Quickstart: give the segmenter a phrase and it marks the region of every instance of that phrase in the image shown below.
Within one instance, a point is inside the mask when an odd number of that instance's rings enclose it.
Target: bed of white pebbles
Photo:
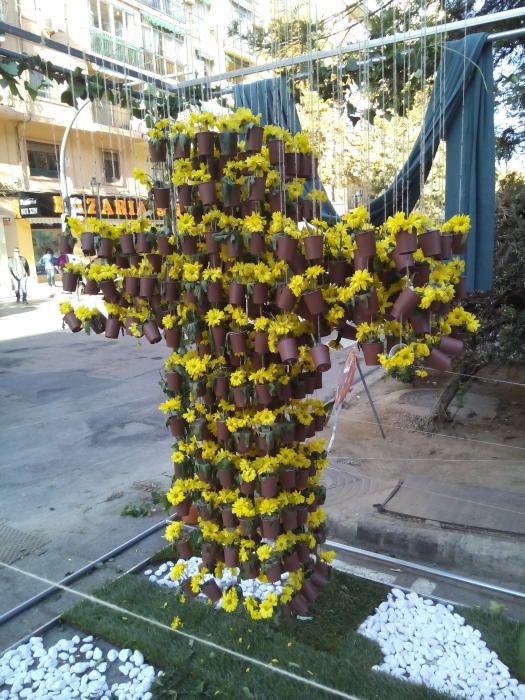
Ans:
[[[395,587],[389,594],[387,600],[379,605],[375,613],[364,621],[358,631],[363,635],[379,644],[384,655],[383,663],[373,668],[411,682],[423,684],[438,691],[473,700],[525,700],[525,685],[520,685],[516,679],[511,678],[509,670],[487,646],[481,638],[481,633],[465,622],[464,618],[454,612],[453,606],[440,604],[411,592],[407,594]]]
[[[222,591],[234,586],[238,586],[244,597],[253,597],[260,601],[264,600],[270,593],[282,594],[283,585],[289,574],[284,571],[280,582],[263,584],[256,579],[243,579],[239,577],[239,569],[225,567],[222,576],[218,578],[209,573],[203,577],[203,583],[213,577]],[[193,557],[187,560],[180,559],[175,563],[170,561],[163,563],[156,570],[148,569],[144,573],[151,582],[174,589],[178,589],[186,579],[198,573],[203,560],[199,557]],[[185,572],[177,582],[171,578],[170,573],[174,565],[183,562],[187,564]],[[215,604],[217,608],[221,608],[221,599]],[[197,598],[206,599],[205,594],[201,593]]]
[[[29,642],[5,653],[0,659],[0,700],[31,699],[45,699],[70,700],[74,698],[90,700],[110,700],[117,698],[124,700],[152,700],[150,689],[157,676],[156,668],[145,663],[143,655],[137,650],[111,648],[105,654],[94,641],[92,636],[82,637],[76,635],[69,639],[61,639],[46,650],[42,637],[32,637]]]

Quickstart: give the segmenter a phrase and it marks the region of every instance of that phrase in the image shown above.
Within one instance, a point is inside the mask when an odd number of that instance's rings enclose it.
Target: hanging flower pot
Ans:
[[[241,480],[239,487],[240,493],[245,496],[249,496],[250,497],[254,495],[255,489],[255,485],[253,481],[251,482],[246,482]]]
[[[100,291],[98,283],[94,280],[90,279],[85,280],[84,289],[84,293],[88,295],[97,295]]]
[[[276,513],[268,516],[263,516],[261,519],[261,531],[262,535],[265,539],[276,540],[279,536],[281,532],[280,522],[279,517]],[[273,498],[273,496],[269,496],[269,498]]]
[[[176,372],[166,372],[166,381],[168,390],[174,393],[179,393],[182,388],[182,379],[181,375]]]
[[[327,308],[320,289],[314,290],[303,293],[302,298],[304,302],[309,313],[313,316],[317,316],[326,312]]]
[[[440,231],[436,229],[432,229],[425,232],[418,237],[419,245],[425,257],[439,259],[441,256],[441,236]]]
[[[63,319],[64,323],[68,326],[73,333],[79,332],[82,328],[81,321],[77,317],[73,311],[69,311],[64,315]]]
[[[205,234],[206,249],[208,254],[216,254],[220,252],[220,245],[218,241],[214,237],[214,233],[211,231],[207,231]]]
[[[137,253],[146,254],[150,252],[151,248],[151,244],[146,233],[144,232],[140,232],[136,234],[135,248]]]
[[[392,252],[392,258],[395,262],[396,268],[399,272],[404,272],[408,269],[414,267],[414,259],[412,253],[401,254],[396,247]]]
[[[218,550],[219,548],[217,543],[213,542],[203,542],[201,546],[201,554],[202,560],[204,565],[208,566],[213,563],[217,560]]]
[[[314,217],[314,205],[312,201],[308,199],[303,199],[301,203],[302,217],[307,221],[311,221]]]
[[[124,291],[128,294],[132,296],[138,296],[140,287],[140,278],[136,277],[130,277],[124,277]]]
[[[239,547],[235,545],[226,545],[224,550],[225,562],[225,566],[229,568],[237,568],[239,565]]]
[[[308,517],[308,507],[305,503],[296,507],[298,527],[306,526]],[[300,551],[299,554],[302,562],[303,560]]]
[[[187,255],[195,255],[197,252],[197,238],[189,235],[183,235],[180,239],[180,245],[181,253]]]
[[[310,551],[308,545],[304,542],[301,541],[296,543],[296,548],[300,562],[303,564],[310,562]],[[305,508],[306,514],[308,513],[307,508]]]
[[[369,258],[374,256],[376,251],[376,242],[374,229],[369,229],[367,230],[355,232],[355,240],[357,247],[357,251],[362,258]]]
[[[246,295],[246,285],[236,282],[231,282],[229,290],[228,297],[229,303],[235,306],[245,307]]]
[[[252,295],[252,302],[257,305],[265,304],[268,299],[268,285],[265,283],[256,282],[253,284]]]
[[[272,399],[269,388],[268,384],[254,384],[255,392],[259,406],[267,407],[271,403]]]
[[[176,547],[179,557],[186,560],[191,558],[193,555],[191,544],[189,540],[184,540],[176,543]]]
[[[212,578],[202,585],[202,590],[209,599],[214,603],[218,601],[222,596],[222,592],[215,580]],[[197,134],[198,137],[201,134]]]
[[[429,321],[428,314],[419,313],[415,313],[410,315],[408,319],[412,326],[413,330],[416,335],[423,335],[430,332],[430,325]],[[394,344],[400,341],[398,339],[394,339]],[[391,350],[387,343],[387,350]]]
[[[185,434],[185,423],[184,419],[179,416],[170,416],[167,421],[167,426],[171,432],[172,436],[179,438],[183,438]]]
[[[216,204],[217,200],[215,182],[212,180],[206,182],[202,182],[198,184],[198,191],[201,201],[204,206],[210,206]]]
[[[287,491],[293,491],[296,487],[296,470],[292,468],[286,468],[281,471],[279,475],[279,480],[282,488]]]
[[[304,238],[303,242],[306,260],[321,260],[323,257],[323,236],[319,235],[312,235]]]
[[[291,311],[297,303],[297,298],[287,285],[279,288],[276,294],[276,304],[278,308],[284,311]]]
[[[229,379],[227,375],[215,377],[213,384],[213,388],[215,396],[219,399],[227,399],[229,394]]]
[[[308,438],[307,431],[307,427],[300,423],[296,423],[294,430],[294,438],[296,442],[303,442]]]
[[[257,449],[259,456],[267,455],[271,453],[274,447],[275,442],[273,432],[266,431],[263,433],[259,433],[257,436],[256,443]]]
[[[311,357],[316,369],[321,372],[324,372],[329,370],[331,366],[330,357],[330,350],[328,346],[324,344],[318,344],[310,349],[310,353]]]
[[[294,572],[298,570],[301,566],[298,555],[296,550],[293,550],[291,553],[285,554],[283,562],[285,569],[289,572]]]
[[[252,126],[248,129],[247,133],[245,145],[245,152],[251,153],[260,152],[262,147],[264,131],[262,127],[258,126]]]
[[[271,213],[272,212],[284,212],[286,208],[286,202],[283,190],[277,190],[269,193],[267,198]]]
[[[221,326],[215,326],[210,329],[212,337],[214,353],[217,357],[223,356],[226,343],[226,338],[227,332],[225,327]]]
[[[231,130],[227,130],[222,132],[218,134],[219,147],[221,155],[226,156],[233,156],[237,154],[238,142],[238,136],[236,132]]]
[[[452,252],[455,254],[463,254],[466,250],[467,236],[463,234],[454,234],[452,240]]]
[[[191,587],[191,579],[189,578],[183,582],[182,587],[183,592],[186,597],[190,599],[193,598],[197,597],[199,593],[198,592],[194,592]]]
[[[211,355],[211,346],[206,342],[202,342],[198,344],[197,349],[198,354],[199,358],[203,358],[207,355]]]
[[[220,443],[223,444],[227,443],[230,437],[230,434],[225,420],[217,420],[215,423],[217,434],[217,438]]]
[[[230,490],[235,488],[235,484],[233,471],[229,468],[217,468],[217,474],[220,484],[223,489],[228,489]]]
[[[401,292],[394,303],[390,311],[391,316],[396,320],[408,318],[415,310],[418,307],[422,297],[419,293],[412,289],[407,287],[401,291]]]
[[[179,293],[178,292],[178,283],[173,280],[168,280],[163,283],[164,291],[164,300],[167,302],[172,302],[178,300]],[[132,296],[137,296],[138,292],[137,293]]]
[[[95,234],[92,232],[85,232],[81,234],[81,248],[84,255],[91,256],[96,254],[95,243]]]
[[[274,583],[278,582],[281,578],[282,570],[280,562],[275,562],[269,566],[265,571],[266,576],[269,582]]]
[[[97,253],[99,257],[108,258],[112,258],[114,245],[112,240],[106,237],[101,237]]]
[[[251,562],[242,562],[242,568],[243,576],[247,579],[253,579],[257,578],[260,572],[260,566],[259,562]]]
[[[264,498],[274,498],[277,496],[278,488],[278,478],[276,474],[270,474],[272,475],[261,476],[259,482],[259,487],[260,495]]]
[[[277,346],[280,357],[283,363],[292,363],[298,360],[298,351],[297,342],[295,338],[291,337],[283,337],[278,341]]]
[[[452,244],[454,236],[453,234],[441,233],[441,258],[444,260],[450,259],[453,253],[452,250]]]
[[[135,267],[139,266],[141,260],[139,255],[138,254],[134,254],[129,256],[128,261],[129,259],[129,266],[131,267]]]
[[[144,277],[140,277],[139,286],[139,297],[150,299],[153,295],[155,290],[156,282],[156,277],[152,276],[148,276]]]
[[[247,335],[245,331],[241,331],[239,332],[230,332],[228,335],[228,341],[231,349],[231,353],[236,354],[243,353],[247,353]]]
[[[157,274],[161,272],[162,266],[162,255],[155,253],[151,253],[146,256],[148,261],[152,267],[154,273]]]
[[[152,320],[144,322],[143,329],[144,335],[150,344],[155,344],[161,341],[162,337],[158,326],[156,321]]]
[[[241,454],[245,454],[250,448],[251,435],[249,430],[240,430],[234,434],[236,451]],[[243,407],[236,404],[236,407],[243,408]],[[234,400],[235,398],[235,387],[234,389]]]
[[[297,513],[294,508],[293,510],[286,510],[282,512],[281,519],[284,531],[292,531],[298,528],[298,524],[297,517]]]
[[[288,177],[297,177],[299,172],[299,168],[300,154],[298,153],[293,152],[289,153],[285,153],[284,159],[285,175]]]
[[[225,207],[235,207],[240,206],[241,200],[241,189],[240,185],[235,184],[223,186],[223,199]]]
[[[450,336],[445,336],[445,335],[440,338],[439,350],[446,354],[454,357],[459,356],[463,353],[464,349],[464,344],[462,340],[454,338]]]
[[[301,400],[305,398],[306,394],[306,385],[305,381],[301,379],[300,376],[292,380],[292,398],[297,400]]]
[[[265,196],[265,177],[254,177],[254,178],[249,190],[249,201],[254,202],[259,202],[263,200]]]
[[[190,510],[191,502],[190,498],[186,497],[183,501],[176,505],[175,508],[176,514],[180,517],[187,516]]]
[[[244,537],[251,538],[256,532],[256,520],[252,517],[239,517],[239,528],[240,534]]]
[[[192,198],[192,188],[189,184],[184,184],[177,187],[177,195],[179,203],[182,207],[187,207],[191,206]]]
[[[167,155],[167,144],[166,140],[162,140],[158,141],[148,141],[149,153],[150,161],[153,163],[161,163],[165,162]]]
[[[266,246],[263,234],[260,232],[254,232],[250,234],[248,246],[249,252],[253,255],[260,255],[266,252]]]
[[[365,297],[360,299],[356,305],[355,310],[355,319],[360,322],[370,321],[379,309],[379,304],[376,290],[372,289]]]
[[[421,287],[428,283],[430,274],[430,269],[429,265],[425,263],[417,265],[412,279],[412,283],[414,287]]]
[[[174,144],[173,153],[174,160],[175,159],[189,158],[191,154],[191,143],[189,139],[185,139],[183,143],[182,140],[178,139]]]
[[[73,240],[71,236],[66,234],[60,234],[59,237],[59,252],[62,256],[62,254],[73,254],[73,243],[72,245]]]
[[[215,133],[208,131],[203,131],[196,134],[196,138],[197,152],[199,156],[213,156],[214,147],[215,139]]]
[[[168,209],[170,205],[170,187],[153,187],[153,196],[155,207],[158,209]]]
[[[379,354],[383,352],[383,344],[380,342],[367,342],[361,344],[366,366],[373,366],[380,364],[378,357]]]
[[[279,139],[270,139],[267,144],[268,148],[270,164],[273,165],[279,165],[284,163],[285,157],[284,142]]]
[[[122,325],[119,319],[112,318],[108,318],[106,322],[105,329],[105,337],[112,339],[118,339]]]
[[[208,301],[213,304],[218,304],[222,303],[223,299],[223,290],[221,281],[214,281],[210,280],[207,284],[207,288],[206,290]]]
[[[197,418],[194,422],[189,425],[190,433],[199,441],[207,439],[208,433],[206,419],[202,417],[203,418]]]
[[[113,280],[102,280],[100,283],[100,288],[103,294],[106,301],[113,304],[119,303],[120,295],[116,288]]]
[[[177,349],[180,345],[182,332],[180,327],[176,327],[178,328],[165,329],[164,333],[164,337],[167,347],[173,349]]]
[[[305,373],[303,376],[304,379],[305,389],[306,394],[312,394],[315,390],[315,381],[314,377],[315,373]]]
[[[278,235],[276,241],[276,252],[278,260],[283,260],[287,262],[292,261],[297,254],[298,244],[298,240],[286,235]]]
[[[400,254],[412,253],[417,250],[418,244],[418,237],[415,231],[411,232],[407,231],[399,231],[396,236],[396,248]]]
[[[424,363],[426,367],[440,371],[450,371],[452,367],[452,361],[450,357],[440,350],[436,348],[431,350],[429,355],[425,358]]]
[[[457,299],[461,300],[467,298],[467,291],[466,278],[461,276],[459,283],[455,286],[455,295]]]
[[[347,262],[343,260],[331,260],[328,266],[328,277],[330,282],[337,285],[342,286],[346,283],[346,280],[350,273],[349,266]]]
[[[124,233],[119,235],[119,241],[121,252],[125,255],[131,255],[135,253],[134,240],[134,235],[130,233]]]
[[[256,331],[254,337],[254,352],[262,355],[269,351],[268,342],[268,333],[264,331]]]

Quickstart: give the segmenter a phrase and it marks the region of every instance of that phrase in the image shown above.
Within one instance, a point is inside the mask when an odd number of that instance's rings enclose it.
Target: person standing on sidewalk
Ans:
[[[44,265],[45,270],[47,277],[48,284],[51,288],[55,286],[55,269],[56,259],[51,249],[48,248],[45,253],[40,259],[39,264]]]
[[[15,291],[16,298],[18,303],[21,301],[27,305],[27,282],[30,272],[28,261],[24,256],[21,256],[18,248],[13,248],[13,257],[8,259],[8,265],[12,278],[12,286]]]

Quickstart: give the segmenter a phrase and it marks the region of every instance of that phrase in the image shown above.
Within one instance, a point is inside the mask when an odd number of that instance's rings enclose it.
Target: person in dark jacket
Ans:
[[[13,248],[13,256],[8,261],[9,270],[12,277],[12,286],[15,292],[17,303],[21,301],[25,304],[27,304],[27,282],[30,272],[28,261],[24,256],[21,256],[18,248]]]

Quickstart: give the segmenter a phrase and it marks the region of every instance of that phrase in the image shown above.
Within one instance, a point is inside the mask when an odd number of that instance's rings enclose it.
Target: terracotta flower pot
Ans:
[[[119,238],[119,242],[122,253],[126,255],[132,255],[135,253],[134,240],[134,235],[130,233],[123,233],[125,234],[120,234]]]
[[[234,403],[237,408],[245,408],[248,404],[248,396],[245,387],[239,386],[231,388]]]
[[[214,147],[215,139],[215,133],[208,131],[204,131],[196,133],[196,138],[197,152],[199,156],[213,156]]]
[[[280,472],[279,477],[280,484],[283,489],[287,491],[293,491],[296,487],[296,469],[285,469]]]
[[[128,294],[134,297],[139,296],[140,284],[140,277],[124,277],[124,291]]]
[[[168,390],[175,393],[179,393],[182,388],[182,379],[181,375],[176,372],[166,372],[166,381]]]
[[[259,202],[263,200],[265,195],[265,177],[255,177],[249,191],[249,202]]]
[[[232,156],[237,154],[238,142],[238,135],[235,131],[227,130],[226,131],[219,133],[218,137],[220,153],[224,156]]]
[[[315,290],[306,292],[301,297],[304,302],[309,313],[313,316],[317,316],[326,312],[327,308],[320,289]]]
[[[276,304],[278,308],[284,311],[291,311],[294,307],[297,302],[297,298],[289,288],[288,286],[282,286],[278,291],[276,297]]]
[[[441,258],[444,260],[450,259],[453,253],[452,248],[452,244],[454,236],[453,234],[441,233]]]
[[[282,514],[281,519],[284,531],[292,531],[298,528],[297,512],[295,510],[285,510]]]
[[[100,283],[100,288],[104,296],[105,300],[111,303],[118,303],[120,296],[119,292],[116,288],[113,280],[102,280]]]
[[[241,196],[241,190],[240,185],[234,184],[223,188],[223,192],[224,206],[229,207],[235,207],[240,206]]]
[[[414,287],[419,287],[423,286],[428,283],[430,274],[430,268],[428,264],[423,264],[421,265],[417,265],[413,276],[412,281]]]
[[[265,498],[275,498],[277,494],[278,490],[278,479],[277,475],[268,475],[266,476],[260,477],[260,486],[259,490],[262,497]]]
[[[225,561],[225,565],[230,568],[235,568],[239,566],[239,547],[231,545],[226,545],[224,551]]]
[[[286,208],[284,190],[280,189],[269,193],[267,197],[268,202],[269,206],[271,212],[284,212]]]
[[[262,535],[265,539],[276,540],[281,532],[281,528],[279,518],[277,514],[272,516],[261,518],[261,531]]]
[[[189,255],[195,255],[197,252],[197,238],[189,235],[185,235],[180,238],[180,247],[182,254]]]
[[[185,434],[185,427],[186,425],[184,419],[178,416],[172,416],[167,420],[167,425],[173,437],[183,438]]]
[[[279,235],[277,238],[276,253],[278,260],[283,260],[289,263],[297,254],[298,244],[298,240],[285,235]]]
[[[71,272],[66,271],[62,273],[62,277],[63,291],[72,293],[75,292],[80,278],[78,274]]]
[[[182,587],[182,588],[184,595],[188,598],[194,598],[198,596],[198,592],[194,592],[191,587],[191,579],[187,579],[183,582]]]
[[[401,231],[396,234],[396,247],[399,253],[404,254],[409,253],[413,253],[417,249],[418,245],[418,237],[416,232]]]
[[[63,235],[59,235],[59,254],[73,254],[73,247],[69,235],[65,235],[61,234]]]
[[[390,311],[391,316],[396,320],[403,319],[407,319],[416,309],[421,301],[421,294],[407,287],[401,291],[401,292],[394,303]]]
[[[251,579],[256,579],[260,572],[260,564],[257,562],[252,563],[248,562],[242,562],[242,570],[244,578]]]
[[[100,291],[98,283],[94,280],[89,279],[85,281],[84,288],[84,293],[88,295],[97,295]]]
[[[366,366],[372,366],[379,365],[380,363],[377,355],[383,352],[383,344],[380,342],[369,342],[367,343],[362,343],[361,346],[363,353]]]
[[[211,579],[202,585],[202,590],[209,599],[214,603],[218,601],[222,596],[222,592],[214,579]]]
[[[105,337],[112,339],[118,339],[122,325],[119,319],[108,318],[106,322],[105,331]]]
[[[135,246],[136,252],[142,254],[148,254],[151,250],[151,244],[148,238],[148,235],[144,232],[140,232],[136,234],[135,242]]]
[[[148,261],[151,265],[155,274],[161,273],[162,263],[162,256],[157,253],[151,253],[146,256]]]
[[[439,346],[439,350],[446,354],[454,357],[459,356],[463,353],[464,349],[464,343],[462,340],[448,336],[441,336]]]
[[[191,143],[188,138],[184,143],[177,141],[174,145],[173,151],[173,155],[174,159],[190,158],[191,152]]]
[[[180,327],[176,327],[178,328],[165,329],[164,333],[164,337],[167,347],[174,349],[178,348],[180,344],[182,332]]]
[[[430,355],[425,358],[424,363],[426,367],[440,371],[450,371],[452,367],[452,362],[451,358],[439,349],[435,348],[431,350]]]
[[[170,205],[170,187],[153,187],[153,196],[155,207],[158,209],[168,209]]]
[[[238,332],[230,332],[228,335],[228,340],[232,353],[236,354],[241,353],[247,353],[247,335],[245,331]]]
[[[264,331],[256,331],[254,337],[254,352],[262,355],[269,351],[268,342],[268,333]]]
[[[156,277],[150,276],[146,277],[141,277],[139,281],[139,297],[151,299],[154,293],[156,284]]]
[[[217,431],[217,439],[221,444],[225,444],[229,440],[230,434],[225,420],[217,420],[215,424]]]
[[[215,396],[219,399],[227,399],[229,394],[229,379],[227,375],[223,376],[219,376],[215,377],[213,384],[213,388]]]
[[[266,569],[265,573],[267,578],[270,583],[275,583],[281,580],[282,570],[280,562],[275,562],[270,566]]]
[[[298,351],[297,342],[295,338],[291,337],[283,337],[278,341],[277,346],[280,357],[283,363],[291,363],[295,362],[298,358]]]
[[[254,232],[250,234],[248,246],[249,252],[253,255],[260,255],[266,252],[266,244],[264,239],[264,235],[260,232]]]
[[[285,159],[284,142],[279,139],[269,139],[267,145],[268,146],[270,165],[276,165],[283,164]]]
[[[210,329],[211,331],[213,345],[214,351],[216,356],[220,356],[224,354],[224,350],[226,345],[226,341],[227,331],[225,327],[221,326],[215,326]]]
[[[331,365],[330,358],[330,350],[328,346],[323,344],[318,344],[310,349],[310,354],[316,369],[321,372],[324,372],[330,369]]]
[[[113,240],[106,237],[101,237],[97,253],[99,257],[107,258],[111,258],[113,254],[114,246]]]
[[[452,241],[452,250],[454,254],[462,254],[466,252],[466,238],[461,234],[454,234]]]
[[[425,257],[429,257],[439,259],[441,256],[441,235],[439,230],[433,229],[425,232],[418,237],[418,243]]]
[[[233,489],[235,486],[234,477],[233,473],[231,469],[217,469],[217,475],[220,483],[223,489]]]
[[[349,275],[349,266],[347,262],[343,260],[334,260],[330,262],[328,268],[328,273],[329,281],[334,284],[341,286],[345,285],[346,279]]]
[[[241,535],[245,537],[251,538],[254,533],[255,533],[256,529],[256,524],[254,518],[249,518],[239,517],[239,530]]]
[[[210,181],[204,182],[198,184],[198,191],[201,201],[204,206],[209,206],[214,205],[217,201],[215,182],[211,179]]]
[[[298,542],[296,547],[301,564],[304,564],[310,561],[310,551],[308,545],[304,542]],[[307,513],[307,507],[306,510]]]
[[[246,299],[246,285],[236,282],[232,282],[229,289],[228,296],[229,303],[235,306],[240,306],[244,308]]]
[[[357,232],[355,234],[355,240],[357,247],[357,251],[361,257],[366,258],[374,257],[376,250],[376,242],[374,229],[368,229],[368,230]]]
[[[300,400],[305,398],[306,394],[306,385],[305,381],[299,378],[294,378],[292,385],[292,398]]]
[[[466,278],[462,277],[457,285],[456,284],[455,291],[455,295],[457,299],[461,300],[466,298],[467,296],[467,289]]]
[[[155,320],[149,320],[144,323],[143,327],[144,335],[150,344],[155,344],[161,341],[162,337],[157,323]]]
[[[297,571],[301,566],[298,555],[296,550],[292,551],[294,552],[289,553],[284,556],[284,565],[287,571],[292,572]]]
[[[355,317],[358,322],[370,321],[379,309],[379,303],[376,290],[372,289],[364,300],[360,300],[356,305],[355,313]]]
[[[252,300],[254,304],[260,305],[265,303],[268,299],[268,285],[265,283],[255,282],[253,286],[252,295]]]
[[[246,138],[245,147],[246,152],[251,153],[260,152],[262,147],[264,131],[262,127],[258,126],[253,126],[248,129]]]
[[[257,401],[260,406],[266,407],[271,404],[272,398],[269,388],[268,384],[254,384],[255,394],[257,398]]]
[[[85,232],[81,234],[81,248],[83,253],[88,256],[96,255],[95,242],[95,236],[94,232]]]
[[[420,313],[413,313],[408,319],[412,326],[413,330],[416,335],[423,335],[430,332],[430,324],[428,314]],[[399,342],[399,338],[394,339],[395,343]],[[387,344],[387,350],[389,349]]]
[[[73,333],[79,332],[82,328],[81,321],[77,317],[73,311],[69,311],[64,315],[63,319],[64,323],[68,326]]]
[[[254,495],[255,489],[255,485],[253,481],[251,482],[246,482],[242,481],[239,485],[239,489],[242,495],[250,497]]]
[[[165,162],[167,155],[167,143],[164,139],[160,141],[148,141],[149,155],[150,161],[153,163],[161,163]]]
[[[303,218],[307,221],[311,221],[315,217],[314,208],[314,204],[311,200],[307,199],[303,199],[301,202],[301,206],[302,214]]]
[[[191,206],[192,194],[192,190],[191,186],[187,184],[177,186],[177,195],[179,203],[182,207],[187,207]]]
[[[218,545],[215,543],[207,542],[203,542],[201,548],[201,555],[203,562],[203,564],[208,565],[213,564],[217,559],[218,549]]]
[[[319,235],[312,235],[304,238],[303,242],[306,260],[319,260],[323,258],[323,236]]]
[[[284,163],[285,175],[288,177],[297,177],[299,172],[300,164],[299,166],[300,157],[299,153],[291,152],[293,153],[285,153],[284,159]]]
[[[308,507],[305,503],[304,505],[297,506],[296,510],[297,514],[297,521],[299,527],[306,526],[308,517]]]
[[[407,268],[409,269],[414,267],[414,259],[412,253],[401,254],[396,247],[392,253],[392,258],[396,265],[396,269],[400,272],[406,272]]]

